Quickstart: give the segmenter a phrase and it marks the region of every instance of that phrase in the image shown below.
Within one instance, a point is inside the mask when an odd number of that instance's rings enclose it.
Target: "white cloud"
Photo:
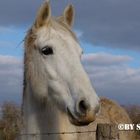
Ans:
[[[19,59],[15,57],[11,56],[6,56],[0,55],[0,90],[1,88],[0,93],[0,101],[8,100],[12,100],[15,101],[20,102],[19,99],[20,101],[22,90],[22,72],[23,74],[22,65],[22,61]]]
[[[20,60],[13,56],[5,55],[0,55],[0,65],[17,65],[21,64],[21,60]]]
[[[92,64],[99,65],[97,66],[102,65],[100,66],[107,65],[121,65],[131,61],[132,59],[133,61],[133,58],[129,56],[114,55],[106,53],[97,53],[95,54],[88,54],[84,55],[82,59],[83,59],[83,63],[86,65],[87,63],[87,65]]]
[[[99,53],[95,54],[88,54],[83,57],[83,63],[87,72],[89,75],[94,87],[99,95],[109,97],[113,99],[117,100],[121,103],[139,103],[140,97],[140,85],[139,87],[140,79],[140,68],[132,68],[128,65],[127,64],[133,60],[131,57],[127,56],[121,56]]]

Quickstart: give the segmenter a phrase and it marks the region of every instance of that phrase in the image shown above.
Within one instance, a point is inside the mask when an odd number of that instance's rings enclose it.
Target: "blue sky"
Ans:
[[[80,44],[84,51],[84,53],[82,61],[85,68],[98,95],[107,97],[117,101],[122,104],[139,104],[140,96],[140,85],[139,87],[140,79],[140,38],[139,40],[140,32],[140,9],[138,5],[140,5],[140,1],[127,0],[109,1],[111,0],[102,1],[90,0],[84,1],[66,0],[62,0],[62,4],[59,1],[51,0],[52,10],[54,15],[60,15],[64,8],[68,3],[72,3],[74,5],[76,12],[75,20],[74,29],[80,41]],[[34,20],[37,10],[43,1],[37,0],[33,5],[31,0],[17,1],[19,0],[11,1],[6,0],[0,2],[0,15],[1,19],[0,24],[0,87],[0,104],[6,100],[12,100],[20,103],[22,98],[23,60],[23,55],[24,51],[23,46],[23,41],[27,31],[32,24]],[[19,6],[22,4],[24,6]],[[6,4],[7,10],[5,7]]]

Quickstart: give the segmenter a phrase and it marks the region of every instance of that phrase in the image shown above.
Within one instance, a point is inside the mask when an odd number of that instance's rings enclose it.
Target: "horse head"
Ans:
[[[62,16],[54,18],[51,15],[51,10],[49,2],[45,2],[40,8],[34,23],[27,35],[25,41],[25,62],[27,66],[27,76],[30,83],[30,88],[32,92],[34,97],[36,98],[38,102],[50,102],[54,104],[58,109],[67,115],[71,123],[75,125],[86,125],[95,120],[97,114],[99,110],[99,99],[95,91],[92,86],[90,81],[81,63],[82,50],[79,44],[78,40],[76,36],[72,30],[72,26],[74,19],[74,9],[72,5],[66,7]]]

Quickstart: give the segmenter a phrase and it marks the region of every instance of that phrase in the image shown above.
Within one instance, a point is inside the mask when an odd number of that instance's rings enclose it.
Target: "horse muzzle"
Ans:
[[[68,117],[71,123],[77,126],[84,126],[89,124],[94,121],[95,121],[96,117],[96,114],[92,111],[86,112],[86,114],[85,115],[81,115],[81,117],[78,113],[77,115],[73,114],[67,107],[67,111]]]

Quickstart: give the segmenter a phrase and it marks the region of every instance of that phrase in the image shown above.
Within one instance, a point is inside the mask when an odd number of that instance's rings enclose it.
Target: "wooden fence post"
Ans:
[[[119,140],[119,133],[117,125],[113,124],[99,124],[97,125],[96,136],[96,140]]]

